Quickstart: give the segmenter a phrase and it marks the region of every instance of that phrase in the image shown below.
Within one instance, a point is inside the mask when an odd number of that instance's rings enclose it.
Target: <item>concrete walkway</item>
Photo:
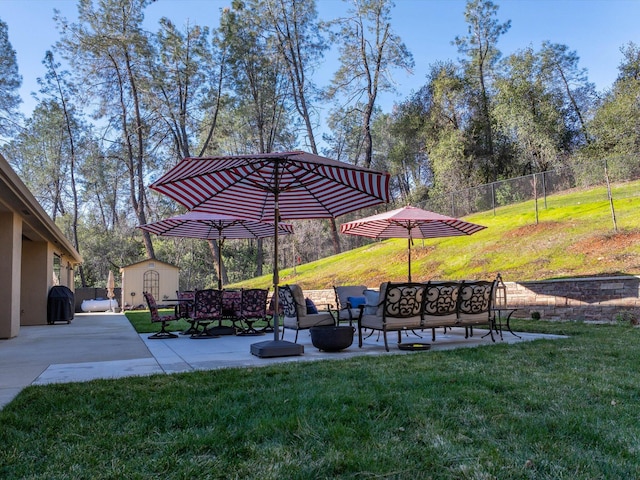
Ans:
[[[301,331],[297,342],[304,346],[304,354],[300,356],[273,358],[259,358],[250,353],[251,344],[273,339],[273,333],[262,336],[222,336],[218,338],[195,340],[183,335],[176,339],[148,340],[148,334],[138,334],[123,314],[76,314],[72,323],[21,327],[19,337],[0,341],[0,408],[7,404],[26,386],[54,383],[87,381],[98,379],[165,373],[172,373],[232,367],[259,366],[285,362],[341,359],[365,355],[385,355],[413,353],[399,350],[396,344],[397,336],[395,332],[389,334],[390,353],[385,351],[382,339],[375,333],[364,341],[363,349],[358,348],[356,336],[352,346],[340,352],[330,353],[320,351],[313,346],[308,331]],[[444,334],[440,328],[437,332],[436,342],[432,342],[429,330],[422,339],[411,335],[403,338],[403,342],[425,342],[432,343],[431,351],[493,344],[489,336],[482,338],[486,330],[476,329],[473,337],[464,339],[464,329],[456,328]],[[558,336],[520,333],[521,339],[506,333],[502,342],[497,334],[495,344],[528,341],[543,338],[562,338]],[[285,339],[293,341],[295,332],[286,330]]]

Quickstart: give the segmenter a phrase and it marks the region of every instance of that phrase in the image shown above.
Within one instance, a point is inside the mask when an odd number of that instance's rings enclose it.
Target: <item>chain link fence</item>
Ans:
[[[475,213],[494,210],[500,207],[536,199],[546,207],[547,198],[551,195],[575,188],[587,188],[599,186],[605,186],[609,183],[615,183],[640,179],[640,159],[634,155],[587,162],[576,162],[569,166],[559,169],[532,174],[451,192],[446,195],[437,196],[424,203],[419,207],[454,217],[461,217]],[[640,189],[634,192],[627,191],[616,194],[616,198],[640,196]],[[602,193],[603,201],[609,201],[607,189]]]
[[[625,156],[593,161],[576,161],[563,168],[518,177],[451,192],[445,195],[434,196],[428,201],[415,206],[453,217],[462,217],[475,213],[493,211],[495,215],[498,208],[537,199],[534,209],[544,209],[553,202],[553,195],[573,189],[599,187],[593,191],[593,201],[608,202],[607,176],[611,184],[640,179],[640,158],[636,156]],[[281,239],[281,265],[285,268],[320,259],[333,254],[333,246],[327,222],[312,222],[316,230],[307,233],[308,225],[296,222],[296,235]],[[340,223],[368,216],[383,211],[403,207],[402,202],[363,210],[341,217]],[[341,250],[346,251],[371,243],[371,238],[348,235],[340,235]],[[614,201],[630,197],[640,197],[640,190],[613,188],[612,195]]]

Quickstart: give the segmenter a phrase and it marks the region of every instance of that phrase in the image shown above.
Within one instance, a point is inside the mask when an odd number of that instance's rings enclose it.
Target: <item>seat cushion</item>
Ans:
[[[425,312],[423,323],[423,328],[434,328],[448,326],[454,326],[458,324],[458,317],[456,313],[445,315],[431,315]]]
[[[420,316],[413,316],[415,317],[399,318],[388,317],[386,320],[386,330],[402,330],[406,329],[409,330],[422,328]],[[361,327],[378,330],[382,330],[384,325],[382,316],[374,315],[363,315],[361,322]]]
[[[299,318],[296,323],[296,319],[288,317],[284,317],[283,324],[286,328],[295,329],[307,329],[315,326],[328,325],[335,325],[334,317],[329,313],[319,313],[317,314],[312,314]]]

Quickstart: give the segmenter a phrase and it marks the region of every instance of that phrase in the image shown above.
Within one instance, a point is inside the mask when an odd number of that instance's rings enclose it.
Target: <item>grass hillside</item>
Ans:
[[[471,236],[422,240],[416,239],[412,248],[412,277],[413,281],[476,279],[493,279],[499,271],[506,281],[521,281],[584,276],[623,274],[640,274],[640,180],[611,186],[618,231],[614,232],[612,212],[605,187],[586,190],[577,190],[547,197],[546,208],[543,200],[538,199],[538,225],[536,221],[534,200],[512,205],[491,211],[469,216],[464,219],[489,227]],[[307,289],[323,289],[342,284],[364,284],[377,287],[382,281],[407,281],[407,239],[393,239],[382,241],[313,262],[280,271],[280,284],[296,283]],[[265,288],[272,285],[271,274],[228,286]]]

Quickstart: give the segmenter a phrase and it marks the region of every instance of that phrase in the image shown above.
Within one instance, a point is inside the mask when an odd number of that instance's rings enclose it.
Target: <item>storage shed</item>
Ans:
[[[179,287],[179,268],[173,265],[154,259],[148,259],[121,268],[121,300],[120,304],[126,309],[136,308],[141,305],[147,308],[142,293],[146,291],[151,293],[159,304],[163,304],[165,299],[176,299],[176,292]]]

